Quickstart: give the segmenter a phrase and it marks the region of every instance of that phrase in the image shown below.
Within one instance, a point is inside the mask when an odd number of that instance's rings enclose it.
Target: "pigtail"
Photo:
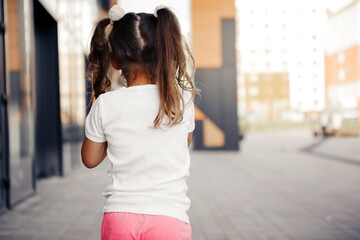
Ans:
[[[193,62],[192,56],[187,46],[183,41],[179,23],[174,13],[167,8],[161,8],[155,12],[157,20],[155,47],[156,56],[155,72],[157,83],[159,87],[160,105],[158,114],[154,121],[155,127],[158,127],[161,123],[165,115],[169,117],[168,125],[172,126],[182,121],[184,109],[184,100],[180,91],[180,89],[191,91],[194,97],[195,87],[192,81],[192,76],[189,75],[187,71],[187,57],[185,54],[184,49],[187,51],[189,59]]]
[[[105,18],[98,23],[95,29],[93,36],[91,40],[90,49],[90,53],[88,57],[89,66],[88,69],[88,76],[92,82],[93,92],[93,97],[94,99],[98,98],[100,94],[111,88],[111,83],[110,78],[108,75],[109,70],[111,61],[110,58],[110,51],[109,47],[108,40],[105,34],[105,30],[110,22],[110,18]]]

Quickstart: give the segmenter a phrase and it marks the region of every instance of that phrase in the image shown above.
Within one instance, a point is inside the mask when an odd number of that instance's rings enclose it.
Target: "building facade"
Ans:
[[[197,69],[195,77],[195,82],[201,90],[201,98],[196,99],[196,129],[194,133],[194,149],[229,150],[239,150],[239,134],[237,112],[236,69],[235,34],[235,8],[233,0],[219,1],[221,0],[192,0],[192,47]]]
[[[325,58],[326,66],[326,82],[327,110],[331,113],[339,113],[344,119],[353,120],[360,120],[360,27],[360,1],[356,0],[334,13],[328,13],[326,56]]]
[[[325,9],[322,1],[287,1],[283,0],[269,1],[258,0],[252,1],[236,0],[237,16],[237,29],[238,35],[237,39],[238,65],[238,90],[240,111],[265,111],[271,117],[281,117],[280,112],[274,110],[271,102],[273,98],[266,99],[261,96],[256,96],[263,91],[254,85],[245,84],[250,76],[268,76],[272,79],[276,79],[280,76],[287,76],[288,83],[273,85],[273,94],[281,94],[273,97],[276,99],[282,99],[280,104],[283,111],[290,110],[301,112],[323,111],[325,105],[324,86],[324,47],[326,18]],[[288,87],[288,93],[284,95],[283,90]],[[289,99],[283,99],[286,95]]]
[[[289,109],[289,78],[287,73],[266,73],[264,74],[244,74],[244,79],[245,100],[246,108],[251,112],[258,112],[263,116],[267,116],[271,118],[276,118],[276,116],[281,116],[281,114]]]
[[[28,0],[1,1],[0,2],[1,32],[0,51],[1,77],[1,124],[0,128],[1,146],[0,171],[0,211],[10,208],[36,192],[36,179],[56,175],[63,176],[81,165],[80,150],[81,142],[84,136],[84,124],[86,113],[86,80],[85,80],[87,45],[90,39],[91,31],[99,15],[97,0],[90,1],[76,0],[72,1]]]

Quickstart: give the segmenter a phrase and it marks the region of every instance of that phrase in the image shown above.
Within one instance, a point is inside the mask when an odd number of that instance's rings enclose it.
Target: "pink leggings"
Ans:
[[[101,228],[101,240],[191,240],[191,234],[192,232],[190,224],[173,217],[158,215],[153,215],[124,212],[106,212],[104,215]]]

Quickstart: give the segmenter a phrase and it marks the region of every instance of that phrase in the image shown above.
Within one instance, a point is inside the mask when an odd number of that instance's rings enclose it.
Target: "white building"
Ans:
[[[327,94],[327,99],[328,111],[333,112],[340,112],[345,119],[360,119],[360,61],[360,0],[354,0],[336,12],[329,12],[328,17],[326,55],[326,72]]]
[[[237,14],[237,30],[238,34],[237,41],[237,50],[240,57],[238,70],[239,92],[239,98],[240,102],[245,99],[243,87],[245,74],[276,73],[287,73],[289,76],[289,107],[294,110],[305,112],[320,111],[324,109],[325,105],[324,62],[324,43],[326,32],[326,15],[325,8],[322,1],[312,1],[308,0],[300,1],[278,0],[269,1],[265,0],[255,0],[251,1],[241,0],[236,0]]]

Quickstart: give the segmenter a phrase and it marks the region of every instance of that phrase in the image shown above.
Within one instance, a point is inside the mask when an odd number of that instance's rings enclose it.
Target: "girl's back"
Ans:
[[[111,169],[107,172],[112,179],[112,183],[105,190],[103,194],[106,198],[104,212],[137,212],[151,214],[163,214],[179,218],[186,222],[190,222],[186,212],[190,205],[190,201],[186,195],[187,190],[186,179],[189,174],[190,163],[187,139],[188,133],[194,130],[194,108],[189,91],[184,91],[185,108],[183,120],[180,124],[171,127],[164,125],[159,128],[154,128],[153,122],[158,112],[160,101],[158,88],[157,84],[148,84],[119,89],[102,94],[95,102],[86,120],[86,137],[95,142],[100,142],[106,140],[108,144],[107,155],[111,163]]]
[[[90,168],[96,167],[106,158],[112,163],[108,173],[113,182],[102,192],[105,198],[102,228],[102,240],[121,239],[191,240],[191,229],[187,212],[190,206],[190,201],[186,194],[188,189],[186,180],[189,175],[190,160],[188,147],[195,125],[193,100],[196,88],[192,80],[194,63],[190,52],[182,37],[178,20],[172,11],[167,8],[156,9],[154,14],[140,13],[125,13],[121,7],[114,5],[109,12],[109,18],[104,18],[97,24],[91,42],[88,71],[92,82],[94,102],[85,122],[85,137],[82,148],[82,158],[84,165]],[[111,92],[111,80],[108,75],[111,66],[121,74],[127,86]]]

